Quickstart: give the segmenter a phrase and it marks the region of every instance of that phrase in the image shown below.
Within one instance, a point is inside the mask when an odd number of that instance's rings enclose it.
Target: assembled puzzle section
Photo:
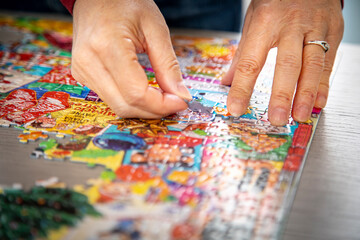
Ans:
[[[247,112],[238,118],[231,117],[227,110],[226,100],[229,87],[221,85],[220,81],[228,69],[237,47],[237,41],[232,39],[172,36],[173,45],[181,67],[184,81],[193,97],[188,109],[162,119],[121,119],[90,89],[76,81],[71,75],[70,69],[72,34],[71,23],[44,19],[0,17],[0,31],[15,34],[14,40],[0,41],[0,126],[16,126],[24,131],[19,137],[21,142],[43,139],[32,153],[32,157],[50,160],[65,160],[86,164],[91,167],[97,165],[103,166],[104,170],[100,176],[85,183],[75,183],[74,191],[66,189],[35,188],[29,192],[4,188],[0,193],[1,213],[6,209],[7,216],[16,217],[18,223],[16,230],[2,217],[0,227],[0,237],[50,237],[56,232],[58,238],[91,239],[103,239],[113,237],[132,239],[276,239],[279,235],[291,197],[295,190],[293,181],[301,170],[320,111],[315,108],[311,120],[306,123],[297,123],[290,118],[287,125],[280,127],[271,126],[267,117],[267,108],[271,91],[275,52],[271,51],[266,64],[258,79]],[[139,54],[138,59],[147,76],[150,86],[157,88],[156,76],[146,54]],[[67,136],[61,144],[55,138],[48,138],[49,134]],[[80,213],[74,210],[81,202],[87,209]],[[52,217],[44,227],[38,219]],[[29,207],[29,201],[37,202],[35,209]],[[29,220],[34,225],[22,226]],[[47,205],[49,200],[55,205]],[[47,209],[39,209],[45,204]]]

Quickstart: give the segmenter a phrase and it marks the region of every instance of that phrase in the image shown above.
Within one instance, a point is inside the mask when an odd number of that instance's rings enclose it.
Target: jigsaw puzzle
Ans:
[[[29,238],[52,237],[56,231],[56,238],[89,239],[239,239],[275,239],[279,237],[285,217],[289,210],[296,185],[293,181],[298,179],[320,113],[320,109],[314,109],[311,120],[306,123],[297,123],[290,118],[287,125],[280,127],[271,126],[267,118],[267,110],[271,89],[275,54],[273,49],[257,82],[247,112],[238,118],[230,117],[226,107],[226,100],[229,87],[220,85],[220,80],[229,67],[237,46],[237,40],[231,39],[172,36],[172,42],[182,70],[185,83],[193,97],[188,109],[162,119],[121,119],[90,89],[76,81],[70,74],[72,31],[72,24],[68,22],[21,17],[13,18],[4,16],[0,18],[0,32],[17,35],[15,39],[0,42],[0,125],[5,126],[15,125],[26,132],[18,137],[21,142],[42,139],[38,147],[31,154],[37,161],[52,160],[63,160],[83,163],[89,166],[101,165],[105,169],[100,176],[85,183],[75,183],[74,190],[53,188],[47,186],[35,187],[30,191],[14,190],[4,187],[0,191],[0,213],[9,216],[0,220],[0,238]],[[149,85],[157,88],[156,77],[146,54],[139,54],[138,59],[148,77]],[[49,134],[68,136],[61,144],[53,138],[47,139]]]

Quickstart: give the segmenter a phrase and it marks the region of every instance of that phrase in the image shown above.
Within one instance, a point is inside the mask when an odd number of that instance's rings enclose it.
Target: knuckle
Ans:
[[[107,46],[105,38],[101,39],[100,40],[97,36],[93,36],[88,39],[88,44],[90,49],[94,52],[99,54],[106,50],[106,46]]]
[[[273,9],[272,9],[270,4],[261,4],[260,6],[256,7],[256,9],[254,11],[254,16],[257,16],[257,20],[266,24],[268,24],[272,19]]]
[[[335,28],[337,31],[337,32],[341,33],[342,36],[344,29],[344,19],[342,15],[340,15],[339,19],[338,17],[339,21],[336,22]]]
[[[329,16],[331,16],[331,18],[329,20],[330,33],[332,31],[336,32],[338,35],[343,32],[344,28],[344,20],[342,12],[340,9],[335,9],[331,8],[333,9],[329,9]]]
[[[293,2],[289,4],[286,12],[287,12],[289,16],[292,16],[292,18],[300,18],[304,16],[304,12],[302,7],[300,6],[302,5],[297,2]]]
[[[124,97],[125,100],[128,105],[134,107],[143,105],[145,101],[145,94],[143,94],[138,91],[129,91],[128,93],[127,91],[126,97]]]
[[[130,117],[132,116],[128,114],[131,112],[129,108],[127,107],[125,107],[121,105],[116,105],[118,106],[113,106],[111,107],[112,109],[116,114],[118,116],[122,118],[125,118]]]
[[[92,34],[90,36],[87,40],[87,45],[89,48],[89,49],[98,54],[107,54],[107,50],[111,49],[111,45],[110,40],[114,38],[114,37],[105,30],[99,29],[101,30],[98,30]]]
[[[258,74],[259,73],[261,69],[259,61],[253,58],[244,58],[239,60],[237,65],[236,66],[236,71],[237,71],[241,74],[247,75],[251,75]]]
[[[236,97],[241,96],[246,96],[244,97],[248,98],[250,97],[252,93],[252,89],[249,89],[244,87],[239,84],[235,84],[237,85],[232,85],[230,90],[232,95]]]
[[[288,92],[281,90],[283,91],[279,91],[272,93],[272,98],[275,100],[284,104],[290,104],[292,101],[292,94]]]
[[[167,61],[166,59],[164,65],[166,69],[170,70],[171,71],[180,71],[180,67],[178,62],[176,58],[172,57],[168,57]]]
[[[89,52],[84,49],[74,49],[72,53],[72,67],[75,66],[87,66],[85,65],[89,63],[90,57],[88,53]]]
[[[329,74],[332,72],[333,64],[333,62],[328,60],[325,60],[323,71],[324,73]]]
[[[304,19],[308,15],[300,5],[296,2],[292,2],[291,4],[290,2],[286,10],[285,17],[285,19],[288,24],[292,23],[290,24],[298,23],[300,19]]]
[[[329,82],[330,81],[323,81],[325,82],[320,82],[319,86],[319,90],[320,89],[328,91],[330,87]]]
[[[317,91],[317,89],[313,88],[312,89],[308,88],[304,88],[306,89],[302,89],[299,91],[299,95],[302,96],[300,97],[308,100],[311,102],[313,102],[315,99]]]
[[[327,13],[326,12],[325,13],[323,8],[315,8],[311,10],[312,14],[311,13],[312,19],[312,21],[315,23],[321,23],[325,21],[326,21],[326,17]]]
[[[301,67],[301,59],[300,57],[293,54],[287,54],[283,56],[279,56],[279,58],[277,62],[277,66],[278,66],[281,68],[287,68],[292,70],[295,69],[300,69]]]
[[[308,67],[313,69],[317,69],[321,68],[321,70],[324,66],[324,56],[320,54],[310,54],[304,58],[304,64]]]

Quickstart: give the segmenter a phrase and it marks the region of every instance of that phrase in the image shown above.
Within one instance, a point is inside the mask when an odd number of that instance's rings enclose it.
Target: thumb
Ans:
[[[166,25],[159,28],[159,26],[155,26],[157,29],[154,31],[149,30],[148,34],[145,33],[147,53],[149,57],[152,66],[154,70],[156,79],[161,89],[166,92],[174,94],[183,99],[191,101],[192,97],[185,85],[184,85],[181,72],[180,67],[178,62],[173,48],[171,42],[169,31]]]

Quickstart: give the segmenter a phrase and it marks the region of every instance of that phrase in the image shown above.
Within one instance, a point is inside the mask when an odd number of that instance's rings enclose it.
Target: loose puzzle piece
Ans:
[[[36,131],[29,131],[25,130],[24,133],[25,134],[20,134],[18,137],[20,142],[25,143],[27,143],[29,141],[35,141],[39,139],[47,139],[48,137],[49,136],[43,133],[44,132]]]
[[[52,177],[48,179],[37,180],[35,183],[35,186],[49,188],[59,188],[63,189],[66,188],[66,184],[62,182],[56,177]]]
[[[19,136],[21,142],[43,139],[32,153],[31,157],[84,163],[90,167],[101,165],[104,169],[101,175],[84,183],[74,183],[74,191],[68,189],[56,178],[39,180],[31,191],[15,190],[5,186],[0,187],[0,209],[5,209],[5,219],[13,220],[15,226],[0,221],[0,237],[13,238],[57,237],[57,239],[103,239],[107,238],[150,239],[277,239],[285,218],[284,207],[289,205],[290,197],[295,192],[297,179],[320,113],[320,109],[314,109],[311,121],[298,123],[289,118],[288,124],[280,127],[273,126],[268,122],[267,109],[270,98],[274,67],[275,51],[271,49],[264,67],[259,76],[248,108],[245,114],[237,118],[230,117],[226,104],[229,87],[221,85],[221,79],[229,68],[238,44],[237,40],[218,38],[200,38],[185,36],[172,36],[173,45],[182,71],[184,82],[193,97],[188,109],[162,119],[121,119],[101,100],[97,94],[75,80],[70,73],[72,34],[72,26],[70,22],[29,18],[0,17],[0,33],[7,32],[6,42],[1,39],[6,34],[0,34],[0,125],[5,126],[14,125],[25,132]],[[148,79],[148,85],[157,89],[156,75],[146,54],[139,54],[138,59]],[[60,141],[47,137],[50,132],[58,137],[71,136]],[[17,37],[8,38],[10,33]]]
[[[2,119],[0,119],[0,126],[3,127],[10,127],[12,124],[12,122]]]

